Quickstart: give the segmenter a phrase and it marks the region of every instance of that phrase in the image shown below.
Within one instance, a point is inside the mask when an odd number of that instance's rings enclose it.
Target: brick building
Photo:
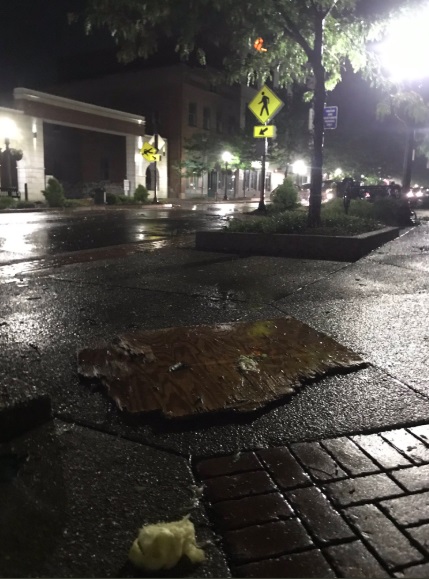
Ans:
[[[177,164],[185,159],[185,141],[194,134],[204,132],[221,135],[234,133],[239,127],[244,128],[247,106],[255,93],[254,89],[244,86],[212,85],[208,71],[201,68],[194,68],[182,63],[162,67],[128,71],[107,75],[100,78],[80,80],[51,88],[52,93],[106,107],[135,112],[146,117],[148,133],[158,132],[163,138],[168,140],[168,196],[177,198],[191,195],[196,190],[205,195],[209,189],[222,187],[222,166],[210,176],[205,176],[204,182],[195,183],[193,179],[182,179],[177,169]],[[235,186],[238,190],[243,176],[237,172]],[[251,181],[258,189],[256,173]]]

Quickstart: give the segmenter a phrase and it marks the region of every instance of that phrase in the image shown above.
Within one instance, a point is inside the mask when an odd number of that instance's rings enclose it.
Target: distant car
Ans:
[[[322,183],[322,204],[332,199],[336,196],[336,191],[337,183],[333,180],[324,180]],[[311,183],[304,183],[300,188],[299,197],[302,205],[308,206],[309,202]]]
[[[423,187],[415,186],[410,189],[404,196],[409,200],[411,207],[418,207],[423,205],[427,206],[429,203],[429,189]]]

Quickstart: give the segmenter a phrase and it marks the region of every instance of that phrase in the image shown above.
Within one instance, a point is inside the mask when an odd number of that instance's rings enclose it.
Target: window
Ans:
[[[235,122],[235,118],[231,116],[229,116],[228,119],[228,132],[229,134],[233,134],[237,131],[235,131],[236,126]]]
[[[197,125],[197,104],[192,102],[190,102],[188,108],[188,122],[189,126],[192,126],[196,127]]]
[[[222,113],[221,111],[217,111],[216,116],[216,132],[218,133],[222,133],[223,129],[222,122]]]
[[[211,112],[210,108],[206,107],[204,107],[203,112],[203,128],[207,130],[210,130],[211,128]]]
[[[100,176],[101,180],[107,180],[109,179],[110,167],[109,159],[107,157],[103,157],[100,161]]]

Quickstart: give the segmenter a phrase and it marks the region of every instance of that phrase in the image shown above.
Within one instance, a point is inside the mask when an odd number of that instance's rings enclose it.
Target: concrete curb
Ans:
[[[40,425],[52,418],[51,409],[51,401],[48,395],[37,392],[36,388],[18,379],[11,378],[0,381],[0,443],[6,442],[19,435]]]
[[[196,249],[201,250],[238,253],[252,253],[262,255],[280,256],[298,258],[354,262],[385,243],[398,237],[400,229],[396,227],[387,227],[380,230],[355,236],[330,236],[314,235],[240,233],[224,231],[196,231]]]

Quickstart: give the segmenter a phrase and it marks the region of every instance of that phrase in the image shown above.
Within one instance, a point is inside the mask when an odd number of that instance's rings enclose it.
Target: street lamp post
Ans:
[[[408,92],[413,92],[412,82],[423,79],[428,76],[427,54],[429,47],[429,42],[427,36],[427,28],[429,21],[429,5],[424,8],[422,7],[405,15],[401,16],[390,24],[389,33],[382,43],[378,46],[378,50],[382,65],[389,74],[392,81],[403,85]],[[403,193],[411,187],[413,157],[415,142],[416,120],[419,115],[416,111],[403,120],[407,132],[405,145],[402,184]],[[397,42],[400,37],[402,42]]]
[[[224,161],[225,165],[225,187],[223,200],[226,201],[228,200],[227,191],[227,179],[228,163],[230,163],[232,158],[232,154],[227,151],[225,151],[222,155],[222,160]]]

